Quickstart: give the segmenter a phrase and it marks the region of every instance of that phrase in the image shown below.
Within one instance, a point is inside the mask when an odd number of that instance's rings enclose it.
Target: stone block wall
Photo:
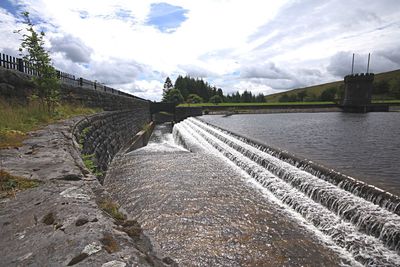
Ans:
[[[189,117],[191,117],[202,116],[203,110],[203,108],[201,107],[176,107],[176,114],[175,118],[176,122],[179,122]]]
[[[109,164],[117,153],[119,151],[131,142],[137,133],[142,129],[144,125],[148,123],[150,118],[149,110],[138,105],[136,108],[127,110],[104,112],[85,118],[76,124],[74,131],[75,140],[80,144],[83,157],[92,161],[96,167],[96,171],[100,173],[105,174]],[[104,175],[99,174],[98,177],[101,183]]]
[[[107,169],[108,165],[119,150],[132,141],[136,134],[151,120],[150,111],[150,101],[134,97],[130,97],[92,89],[62,84],[61,87],[61,101],[65,102],[78,104],[89,107],[102,108],[104,112],[89,116],[77,123],[74,129],[74,134],[76,141],[81,145],[81,152],[84,159],[89,160],[96,166],[95,172],[104,174]],[[28,98],[35,90],[35,86],[28,75],[14,70],[10,70],[0,67],[0,96],[6,99],[15,99],[25,103]],[[101,181],[103,175],[97,175]]]
[[[106,111],[129,109],[133,108],[138,105],[145,107],[149,110],[149,102],[138,98],[115,94],[98,89],[97,90],[78,86],[74,86],[66,84],[61,84],[60,88],[61,100],[63,102],[77,104],[89,107],[100,108]],[[0,67],[0,96],[7,99],[15,99],[22,102],[27,101],[27,98],[35,92],[35,84],[30,80],[31,76],[15,70],[11,70]]]
[[[122,95],[113,94],[108,92],[105,92],[99,89],[97,90],[62,84],[61,87],[61,101],[64,102],[73,103],[90,107],[97,108],[101,108],[106,111],[130,109],[134,107],[139,105],[148,109],[149,109],[149,101],[145,101],[135,98]]]
[[[0,67],[0,96],[7,99],[15,99],[19,100],[24,101],[34,92],[35,87],[34,83],[30,80],[30,76],[21,72],[7,69]]]

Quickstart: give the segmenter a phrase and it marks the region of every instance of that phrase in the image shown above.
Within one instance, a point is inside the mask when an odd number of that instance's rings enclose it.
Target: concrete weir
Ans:
[[[116,157],[110,166],[103,185],[129,214],[136,219],[160,247],[163,252],[167,253],[182,266],[336,266],[342,263],[355,264],[346,260],[315,235],[297,219],[288,213],[286,209],[269,198],[251,182],[251,178],[216,155],[212,154],[194,142],[189,144],[188,150],[175,144],[169,128],[165,125],[157,125],[148,146]]]

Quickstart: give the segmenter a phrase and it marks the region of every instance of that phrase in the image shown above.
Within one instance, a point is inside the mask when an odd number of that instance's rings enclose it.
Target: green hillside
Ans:
[[[285,92],[273,94],[266,96],[267,102],[280,102],[303,101],[330,101],[333,95],[335,99],[339,99],[342,97],[344,88],[344,81],[339,81],[323,84],[301,88],[293,89]],[[375,76],[373,94],[373,100],[389,100],[400,99],[400,70],[393,71],[376,74]]]

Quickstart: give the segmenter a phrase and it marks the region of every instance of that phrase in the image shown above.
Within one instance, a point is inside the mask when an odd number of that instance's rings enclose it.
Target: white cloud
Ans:
[[[52,52],[60,52],[64,54],[66,58],[67,58],[74,62],[79,63],[89,63],[91,54],[93,50],[85,45],[80,39],[68,34],[64,36],[60,37],[56,37],[51,40]]]
[[[269,1],[261,0],[205,0],[201,1],[175,0],[160,1],[156,0],[130,1],[126,0],[26,0],[19,2],[32,16],[46,32],[55,65],[66,72],[72,72],[90,79],[96,79],[151,99],[160,99],[162,84],[167,76],[174,77],[187,74],[204,78],[211,84],[221,88],[226,92],[248,89],[257,92],[270,92],[336,80],[346,73],[347,64],[353,52],[362,55],[372,52],[371,70],[377,72],[398,68],[400,63],[397,42],[400,37],[400,2],[396,0],[366,1],[349,0],[345,2],[338,0]],[[148,23],[151,5],[163,3],[184,9],[185,20],[179,21],[173,31],[163,31]],[[0,45],[0,49],[9,52],[18,48],[18,37],[11,32],[21,26],[14,16],[17,12],[7,12],[0,3],[0,33],[4,41]]]

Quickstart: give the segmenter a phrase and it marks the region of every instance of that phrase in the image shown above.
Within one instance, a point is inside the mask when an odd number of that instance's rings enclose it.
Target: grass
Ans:
[[[105,233],[104,235],[103,233],[103,238],[100,239],[100,241],[102,244],[104,249],[109,253],[113,253],[118,251],[119,250],[119,246],[117,242],[110,233]]]
[[[142,130],[146,132],[151,128],[151,123],[144,123],[142,127]]]
[[[372,103],[377,103],[392,104],[400,104],[400,100],[372,100]]]
[[[178,106],[183,107],[205,107],[224,106],[240,107],[251,106],[269,106],[290,105],[319,105],[330,104],[334,104],[334,102],[273,102],[253,103],[236,103],[230,102],[232,103],[219,103],[218,105],[213,103],[206,103],[186,104],[181,104]]]
[[[38,129],[44,126],[55,122],[64,119],[79,115],[93,114],[100,111],[99,109],[86,108],[81,106],[66,104],[62,104],[56,107],[55,111],[53,113],[49,113],[46,108],[37,101],[24,105],[20,104],[15,101],[7,101],[3,99],[0,99],[0,148],[17,147],[22,145],[22,141],[26,138],[26,134],[30,131]]]
[[[94,175],[98,177],[103,175],[103,173],[99,170],[98,170],[96,165],[94,162],[94,154],[83,154],[82,157],[83,162],[87,169],[89,169]]]
[[[110,199],[103,199],[99,201],[99,207],[108,214],[112,217],[118,221],[122,221],[125,220],[125,216],[121,211],[120,213],[119,208],[118,204],[117,204]]]
[[[0,170],[0,198],[1,198],[9,196],[15,196],[16,192],[39,186],[40,182],[40,181],[32,179],[28,179],[21,177],[12,175],[7,172],[3,170]]]

